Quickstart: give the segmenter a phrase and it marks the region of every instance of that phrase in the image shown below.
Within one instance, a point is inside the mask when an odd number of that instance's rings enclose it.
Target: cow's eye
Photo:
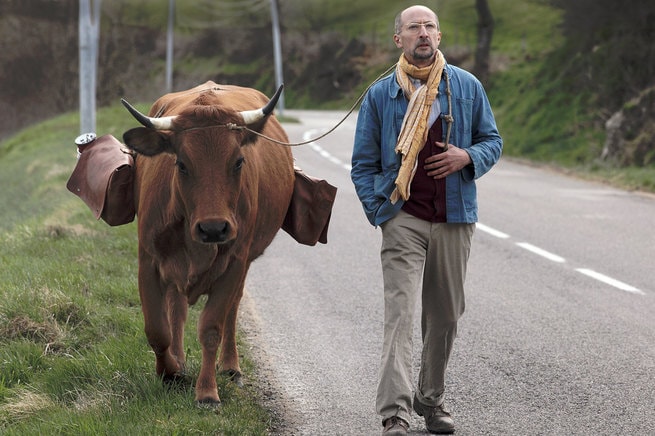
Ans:
[[[239,157],[236,162],[235,165],[235,169],[236,171],[240,171],[243,166],[243,165],[245,162],[245,158],[241,157]]]
[[[185,164],[179,160],[177,160],[176,163],[176,165],[180,174],[185,175],[189,174],[188,173],[188,170]]]

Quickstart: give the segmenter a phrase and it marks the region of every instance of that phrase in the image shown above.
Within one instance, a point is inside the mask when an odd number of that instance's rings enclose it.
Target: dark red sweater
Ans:
[[[445,195],[446,179],[434,179],[426,175],[426,170],[424,169],[425,161],[429,156],[443,152],[442,148],[435,145],[435,142],[442,142],[442,126],[441,117],[439,116],[430,128],[426,142],[417,159],[418,163],[416,173],[410,186],[410,199],[401,207],[404,211],[418,218],[432,222],[446,222],[446,206]]]

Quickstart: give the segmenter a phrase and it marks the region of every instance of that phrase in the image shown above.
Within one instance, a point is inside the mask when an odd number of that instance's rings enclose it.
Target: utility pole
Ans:
[[[271,13],[272,27],[274,50],[274,63],[275,67],[276,89],[283,84],[282,60],[281,49],[280,33],[277,2],[276,0],[271,0]],[[278,111],[282,116],[285,108],[284,101],[284,91],[283,91],[278,102],[277,107]]]
[[[171,93],[173,89],[173,58],[174,26],[175,4],[175,0],[169,0],[168,24],[167,37],[166,62],[166,92]]]
[[[100,17],[101,0],[80,0],[79,5],[79,73],[80,133],[96,132],[96,87]]]

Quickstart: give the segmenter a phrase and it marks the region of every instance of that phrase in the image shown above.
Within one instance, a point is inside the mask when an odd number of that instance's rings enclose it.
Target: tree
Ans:
[[[599,96],[600,104],[610,113],[620,108],[624,103],[637,96],[645,89],[655,84],[655,46],[652,42],[655,38],[655,2],[643,0],[624,0],[618,8],[616,2],[608,0],[551,0],[552,4],[564,11],[561,27],[566,42],[553,54],[561,59],[557,62],[567,66],[567,75],[571,77],[570,90],[585,90]]]
[[[488,83],[490,64],[490,50],[494,27],[494,20],[489,7],[487,0],[476,0],[476,8],[478,16],[477,33],[477,42],[475,56],[475,61],[473,69],[473,74],[484,84]]]

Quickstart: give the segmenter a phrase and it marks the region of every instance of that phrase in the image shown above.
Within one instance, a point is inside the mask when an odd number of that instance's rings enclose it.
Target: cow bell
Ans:
[[[75,143],[77,147],[77,157],[78,159],[85,148],[93,142],[96,138],[96,134],[92,132],[88,132],[90,133],[85,133],[80,135],[75,139]]]

